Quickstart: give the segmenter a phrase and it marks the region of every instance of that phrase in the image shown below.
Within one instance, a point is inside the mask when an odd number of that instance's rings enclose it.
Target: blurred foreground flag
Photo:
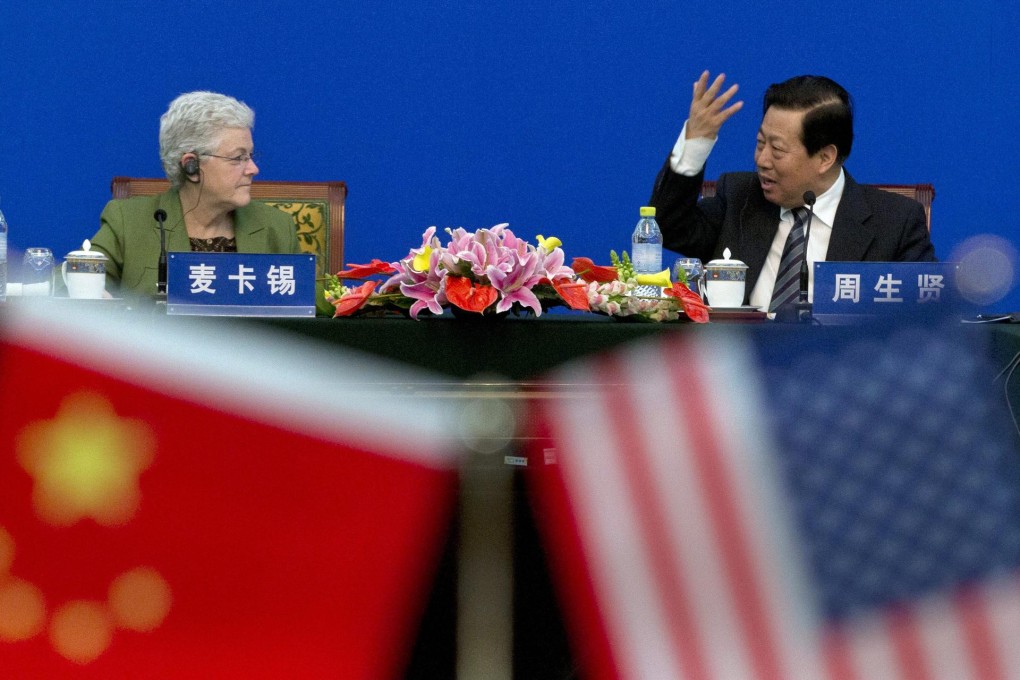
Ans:
[[[538,516],[580,665],[591,678],[946,680],[1020,678],[1020,466],[1013,427],[989,392],[992,375],[954,330],[811,328],[784,335],[772,328],[758,340],[731,326],[629,347],[613,355],[570,367],[550,378],[558,384],[591,384],[591,397],[549,401],[537,408],[545,449],[536,459],[555,462],[532,470]]]
[[[29,316],[9,307],[0,319],[0,678],[201,678],[399,678],[407,662],[453,506],[456,483],[455,453],[445,433],[452,431],[448,402],[412,402],[392,386],[423,378],[355,354],[305,342],[252,323],[237,327],[222,321],[155,318],[128,313],[83,317],[64,307]]]

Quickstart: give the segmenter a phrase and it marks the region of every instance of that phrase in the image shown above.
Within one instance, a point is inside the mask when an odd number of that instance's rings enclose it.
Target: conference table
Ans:
[[[713,316],[712,323],[705,325],[682,322],[658,323],[617,319],[595,314],[569,312],[488,320],[455,318],[446,315],[415,320],[400,317],[327,319],[249,319],[244,322],[263,325],[299,336],[421,368],[455,381],[459,388],[490,394],[496,389],[522,396],[548,390],[550,385],[540,383],[550,372],[572,360],[596,355],[635,341],[667,335],[716,331],[721,327],[735,329],[763,343],[782,343],[792,338],[833,337],[869,333],[871,328],[881,328],[887,322],[857,325],[819,325],[778,323],[739,316]],[[972,336],[997,372],[1007,366],[1020,350],[1020,324],[996,323],[974,324],[960,323],[963,336]],[[1008,399],[1015,409],[1020,407],[1020,386],[1008,383]]]
[[[440,386],[426,382],[406,385],[426,397],[497,399],[519,404],[529,399],[553,399],[585,391],[586,386],[549,380],[550,372],[572,360],[592,356],[641,340],[676,334],[718,333],[722,327],[751,336],[757,342],[777,346],[807,339],[843,336],[871,332],[868,326],[817,326],[734,319],[712,324],[628,322],[590,314],[565,313],[494,320],[476,320],[442,317],[413,320],[401,318],[363,318],[247,321],[265,325],[292,335],[426,369],[452,381]],[[548,575],[548,566],[528,496],[526,457],[517,455],[520,442],[510,441],[499,453],[512,468],[511,520],[512,530],[513,616],[512,626],[514,678],[574,678],[576,671],[559,605]],[[457,553],[460,546],[457,531],[451,529],[420,629],[407,676],[413,678],[454,677],[457,651]],[[963,325],[959,330],[987,354],[988,380],[999,391],[1006,384],[1005,397],[1015,411],[1020,409],[1020,380],[1006,382],[1008,370],[1020,353],[1020,325]],[[1015,432],[1003,432],[1003,437],[1015,437]]]

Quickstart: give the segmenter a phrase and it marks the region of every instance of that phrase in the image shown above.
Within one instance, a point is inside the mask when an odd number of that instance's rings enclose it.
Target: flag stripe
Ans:
[[[533,490],[535,517],[546,530],[543,536],[549,558],[551,574],[567,620],[573,655],[579,667],[585,670],[585,677],[609,680],[620,677],[619,651],[610,644],[607,616],[602,601],[597,597],[594,571],[586,558],[588,546],[583,543],[581,521],[576,512],[576,497],[568,492],[566,475],[550,473],[563,470],[559,464],[546,464],[545,454],[551,450],[557,461],[577,455],[573,440],[563,435],[570,431],[566,413],[556,411],[551,400],[542,400],[528,404],[535,412],[530,421],[538,426],[538,437],[532,440],[532,459],[526,471]],[[555,448],[547,442],[556,442]]]
[[[877,680],[881,679],[898,680],[903,678],[897,652],[892,641],[893,633],[890,629],[889,618],[882,616],[874,616],[866,619],[856,620],[846,625],[844,632],[847,636],[847,644],[852,653],[852,657],[860,680]]]
[[[971,676],[983,680],[1005,680],[1002,663],[995,647],[991,621],[985,604],[976,587],[966,587],[956,594],[955,603],[959,618],[960,638],[965,647],[968,659],[974,670]]]
[[[657,370],[630,388],[641,404],[640,411],[643,417],[642,432],[651,441],[645,447],[652,457],[658,489],[657,499],[670,519],[670,544],[661,548],[673,550],[675,561],[682,565],[689,590],[690,606],[697,621],[697,634],[711,678],[748,678],[752,676],[750,657],[736,633],[740,629],[737,609],[725,578],[722,557],[713,529],[708,506],[694,466],[694,439],[690,431],[691,425],[681,412],[677,399],[678,393],[669,370]],[[658,346],[656,353],[630,353],[632,375],[642,375],[638,367],[651,365],[667,367],[682,361],[679,348],[672,344]],[[696,365],[689,370],[701,370]],[[696,398],[695,394],[683,398]],[[725,655],[717,652],[726,649]]]
[[[834,628],[828,628],[822,638],[822,653],[825,665],[826,677],[832,680],[857,680],[861,677],[857,674],[852,653],[843,630]]]
[[[987,584],[982,584],[976,591],[975,596],[982,604],[982,610],[986,613],[989,632],[988,643],[994,648],[996,655],[1001,659],[1002,675],[1009,680],[1020,680],[1020,645],[1016,644],[1020,636],[1020,577],[1014,574]]]
[[[896,606],[889,613],[889,621],[893,644],[900,667],[900,676],[906,680],[934,680],[928,668],[928,661],[923,649],[920,638],[920,633],[914,613],[909,607]]]
[[[695,627],[678,642],[668,628],[658,629],[653,636],[675,646],[688,675],[704,665],[706,677],[725,679],[762,677],[748,653],[749,637],[741,633],[739,591],[725,575],[719,535],[710,516],[712,504],[691,461],[697,445],[689,430],[706,419],[696,414],[670,418],[669,413],[681,413],[680,404],[703,398],[716,421],[723,419],[731,425],[713,432],[730,463],[726,464],[730,490],[722,491],[738,509],[750,539],[746,548],[760,575],[763,607],[771,610],[759,620],[773,640],[773,665],[784,668],[783,678],[819,678],[817,650],[811,643],[812,616],[793,613],[805,597],[794,584],[802,581],[794,549],[777,556],[775,546],[792,546],[794,538],[754,525],[764,508],[779,507],[777,499],[767,499],[761,488],[770,488],[757,470],[746,471],[736,466],[753,458],[748,452],[758,444],[751,436],[758,426],[741,396],[720,402],[714,394],[682,394],[676,385],[691,385],[685,371],[699,371],[713,361],[727,367],[721,371],[705,371],[697,381],[704,385],[721,380],[735,389],[727,395],[755,392],[744,362],[730,361],[744,349],[715,339],[699,345],[701,357],[672,345],[624,353],[627,360],[611,373],[596,368],[594,383],[615,386],[600,395],[599,422],[641,423],[641,427],[622,426],[622,436],[594,430],[592,405],[576,404],[574,436],[581,438],[585,461],[590,463],[602,454],[588,447],[611,449],[621,471],[637,457],[649,456],[648,471],[637,473],[632,505],[619,510],[628,515],[640,504],[642,516],[659,516],[650,540],[639,543],[645,551],[667,551],[673,554],[646,556],[642,571],[633,570],[615,583],[599,578],[600,589],[653,589],[656,606],[676,607],[678,603],[693,613]],[[658,371],[638,384],[624,378],[649,365],[677,366],[685,374],[680,383],[674,371]],[[618,540],[596,541],[585,548],[599,561],[614,558],[601,553],[623,550]],[[664,585],[653,580],[653,561],[674,566],[676,582]],[[617,606],[608,608],[608,626],[616,630],[627,625]],[[594,509],[577,509],[577,523],[586,525],[595,520]],[[565,476],[576,459],[565,450],[558,457]],[[642,625],[667,624],[663,613],[643,618]],[[614,600],[648,599],[647,594],[615,593]],[[571,484],[564,488],[576,498],[590,493]],[[602,490],[593,494],[604,508],[609,498]],[[603,466],[598,482],[603,485],[612,473]],[[552,416],[552,423],[567,422],[565,411]],[[634,403],[621,413],[621,395]],[[664,653],[646,644],[642,654]],[[660,677],[654,674],[626,673],[627,677]],[[558,430],[566,442],[579,441]],[[687,573],[698,576],[696,581],[685,582]],[[560,376],[558,380],[570,382],[578,378]],[[638,447],[625,442],[644,442]]]
[[[680,677],[672,655],[662,653],[672,645],[665,632],[663,604],[652,586],[646,548],[640,540],[641,532],[624,483],[625,473],[620,467],[621,459],[614,451],[612,425],[617,416],[603,397],[590,402],[583,400],[562,400],[555,403],[552,425],[564,428],[559,441],[574,443],[560,453],[558,466],[572,500],[581,540],[591,558],[589,564],[594,589],[605,615],[608,638],[617,655],[621,677]]]
[[[810,577],[796,529],[797,524],[785,482],[775,464],[779,454],[773,449],[771,437],[763,435],[771,430],[760,407],[769,400],[769,392],[753,359],[754,353],[745,335],[720,329],[718,336],[706,335],[691,345],[693,360],[699,366],[703,384],[715,386],[704,396],[716,418],[716,431],[735,493],[731,499],[747,529],[745,539],[758,576],[766,624],[771,627],[776,655],[785,678],[822,678],[820,636],[822,617],[810,588]],[[674,382],[679,387],[683,378],[682,366],[676,363]]]
[[[782,677],[782,673],[758,578],[746,536],[747,528],[733,500],[738,492],[732,485],[731,476],[721,451],[716,430],[721,428],[714,415],[705,408],[709,402],[708,390],[698,371],[691,371],[688,376],[688,392],[694,396],[684,404],[693,437],[695,466],[706,495],[716,536],[720,538],[726,575],[737,606],[746,644],[752,656],[756,677],[764,679]],[[697,358],[684,348],[673,365],[698,366]]]
[[[747,551],[758,575],[758,588],[765,613],[764,624],[770,627],[775,653],[785,678],[819,678],[822,674],[819,637],[821,614],[814,606],[807,570],[794,528],[795,523],[785,486],[774,463],[777,459],[769,438],[761,436],[769,429],[758,406],[768,398],[766,387],[758,378],[757,369],[750,360],[752,353],[745,336],[730,329],[720,329],[718,335],[706,335],[690,345],[691,359],[673,364],[671,379],[679,399],[683,397],[678,386],[685,384],[686,367],[691,360],[699,369],[701,384],[713,386],[703,396],[717,423],[724,424],[715,431],[734,493],[729,497],[744,524]],[[719,648],[713,656],[730,656],[729,648],[745,646],[745,641],[737,635],[727,648]],[[715,536],[716,543],[727,538]],[[714,619],[713,611],[705,614]]]
[[[924,666],[931,680],[979,680],[972,675],[972,668],[968,661],[961,630],[957,619],[955,602],[919,602],[913,615],[921,654],[924,658]]]
[[[605,379],[608,384],[628,384],[627,397],[617,402],[617,439],[615,450],[620,457],[630,492],[630,502],[637,511],[646,549],[650,555],[652,572],[648,576],[657,586],[660,599],[669,604],[672,614],[666,621],[668,628],[664,632],[673,645],[673,650],[684,677],[693,680],[702,680],[708,678],[696,628],[688,602],[690,590],[685,582],[684,569],[674,555],[676,550],[683,547],[673,545],[669,528],[669,519],[665,514],[666,507],[656,487],[656,475],[650,468],[652,454],[647,448],[657,443],[647,439],[648,428],[639,426],[642,409],[634,404],[639,403],[633,382],[625,380],[629,368],[617,357],[608,357],[604,364]]]
[[[1004,669],[1003,652],[1007,650],[1017,632],[1020,615],[1009,609],[1020,604],[1016,591],[1004,597],[999,590],[990,596],[975,588],[965,593],[951,592],[913,606],[902,606],[895,612],[867,616],[832,628],[825,640],[827,675],[834,680],[872,679],[909,680],[921,679],[946,680],[995,680],[1008,677]],[[1010,610],[1008,618],[997,621],[995,607],[1002,614]]]

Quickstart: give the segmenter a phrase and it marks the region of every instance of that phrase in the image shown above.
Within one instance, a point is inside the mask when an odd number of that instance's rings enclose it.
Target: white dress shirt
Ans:
[[[817,197],[811,222],[806,253],[809,269],[808,299],[813,302],[813,262],[824,261],[831,235],[832,226],[845,183],[845,176],[842,168],[838,177],[830,188]],[[782,208],[780,212],[780,224],[756,284],[750,295],[750,305],[766,310],[770,305],[783,250],[790,231],[795,223],[792,209]]]
[[[843,169],[831,187],[817,197],[811,222],[806,254],[809,266],[809,300],[813,301],[813,262],[824,261],[831,235],[832,226],[845,184],[845,175]],[[759,277],[749,299],[751,305],[767,311],[770,304],[783,249],[794,222],[793,210],[782,208],[780,212],[780,224]],[[686,121],[670,157],[670,164],[675,173],[687,176],[697,175],[703,169],[716,140],[707,138],[685,139]]]
[[[674,172],[681,175],[693,176],[701,172],[714,145],[716,140],[702,137],[689,140],[685,140],[686,128],[686,121],[671,154],[670,164]]]

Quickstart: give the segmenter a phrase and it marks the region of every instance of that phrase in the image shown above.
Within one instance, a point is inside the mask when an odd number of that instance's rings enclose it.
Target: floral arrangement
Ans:
[[[610,316],[623,317],[632,317],[654,321],[677,321],[682,311],[694,322],[707,322],[709,317],[707,308],[699,295],[691,291],[686,280],[674,283],[670,281],[668,269],[653,275],[635,274],[628,254],[624,251],[621,258],[612,250],[610,254],[613,266],[609,267],[595,265],[592,261],[586,258],[575,258],[573,268],[588,284],[587,293],[590,309]],[[665,296],[645,296],[634,294],[638,286],[661,287]],[[685,277],[684,273],[680,269],[680,276]]]
[[[398,311],[416,319],[425,311],[439,316],[446,308],[483,315],[514,313],[529,310],[539,317],[546,308],[563,305],[575,310],[591,311],[619,317],[630,316],[656,321],[676,320],[683,311],[694,321],[708,321],[708,312],[700,297],[690,291],[684,282],[670,283],[668,271],[652,276],[635,275],[625,252],[623,261],[612,252],[613,266],[597,266],[589,258],[575,258],[570,267],[564,264],[565,257],[559,238],[537,236],[538,246],[517,237],[504,223],[471,233],[461,228],[446,230],[450,240],[443,245],[432,226],[424,233],[421,245],[399,261],[389,263],[374,258],[369,264],[353,265],[327,278],[324,296],[335,308],[334,318],[375,312]],[[635,294],[637,285],[662,286],[666,297],[642,297]],[[363,280],[358,286],[343,283],[351,280]],[[388,277],[382,282],[371,277]]]

